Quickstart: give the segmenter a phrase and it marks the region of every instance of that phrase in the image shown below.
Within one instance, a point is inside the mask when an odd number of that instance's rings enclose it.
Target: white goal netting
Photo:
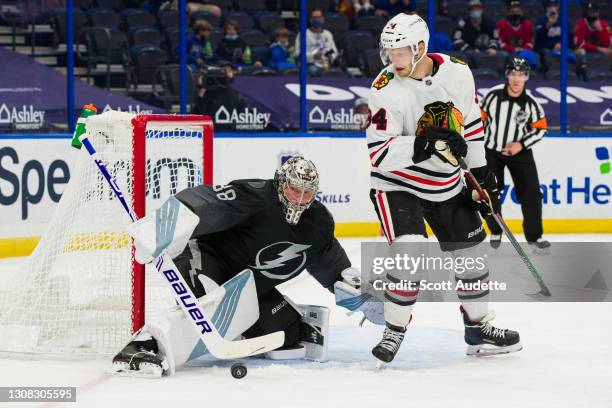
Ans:
[[[117,351],[130,337],[134,312],[132,302],[133,262],[131,238],[124,232],[129,220],[91,158],[84,150],[71,174],[71,178],[41,240],[22,271],[0,289],[0,352],[65,353],[104,355]],[[171,195],[184,188],[202,184],[204,155],[203,142],[203,124],[192,121],[180,122],[180,116],[168,116],[164,121],[151,119],[146,125],[145,187],[146,193],[146,213],[153,211]],[[132,190],[134,174],[134,135],[138,133],[132,124],[133,114],[111,111],[86,119],[88,137],[127,198],[131,196],[132,206],[138,199]],[[173,306],[173,298],[154,271],[146,271],[146,315]]]

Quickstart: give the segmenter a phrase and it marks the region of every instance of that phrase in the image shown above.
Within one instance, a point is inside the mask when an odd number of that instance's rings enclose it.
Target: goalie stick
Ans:
[[[284,332],[280,331],[249,339],[232,341],[224,339],[200,306],[197,299],[174,264],[170,257],[162,253],[154,262],[156,270],[163,276],[163,280],[167,282],[177,302],[185,313],[193,321],[193,327],[198,333],[201,340],[213,356],[220,359],[235,359],[263,353],[276,349],[284,344]],[[125,211],[133,222],[137,221],[138,217],[125,199],[117,182],[110,174],[102,160],[98,158],[95,148],[84,134],[80,140],[90,156],[109,185]]]
[[[435,149],[448,160],[452,165],[453,161],[459,165],[463,171],[467,180],[477,192],[481,198],[485,199],[490,209],[491,214],[496,222],[501,228],[528,269],[531,274],[539,285],[541,290],[537,294],[541,295],[545,297],[550,297],[551,293],[544,281],[541,275],[529,257],[520,245],[504,221],[500,213],[495,213],[487,194],[479,184],[469,169],[463,158],[454,156],[445,142],[439,139],[435,144]]]

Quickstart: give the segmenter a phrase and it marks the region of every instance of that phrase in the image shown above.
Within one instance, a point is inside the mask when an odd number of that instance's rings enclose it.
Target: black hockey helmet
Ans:
[[[511,71],[525,72],[528,76],[530,72],[530,66],[527,61],[523,58],[518,57],[514,57],[506,64],[505,75],[508,76]]]

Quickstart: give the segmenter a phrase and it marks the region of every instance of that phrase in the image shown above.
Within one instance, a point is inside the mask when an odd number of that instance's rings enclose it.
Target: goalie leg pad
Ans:
[[[251,270],[245,270],[210,293],[198,299],[207,316],[212,316],[211,320],[222,336],[229,340],[234,340],[259,319],[259,310],[253,274]],[[197,332],[193,329],[193,325],[178,306],[168,311],[151,318],[143,330],[149,333],[157,342],[159,348],[167,358],[168,366],[167,375],[173,375],[177,366],[209,354],[207,348],[202,342]]]

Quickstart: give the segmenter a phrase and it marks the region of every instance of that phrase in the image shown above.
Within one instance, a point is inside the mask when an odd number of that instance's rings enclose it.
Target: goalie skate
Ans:
[[[168,368],[168,364],[164,356],[161,355],[157,346],[157,342],[153,338],[143,341],[132,341],[120,352],[113,358],[111,373],[122,376],[149,378],[160,378]]]

